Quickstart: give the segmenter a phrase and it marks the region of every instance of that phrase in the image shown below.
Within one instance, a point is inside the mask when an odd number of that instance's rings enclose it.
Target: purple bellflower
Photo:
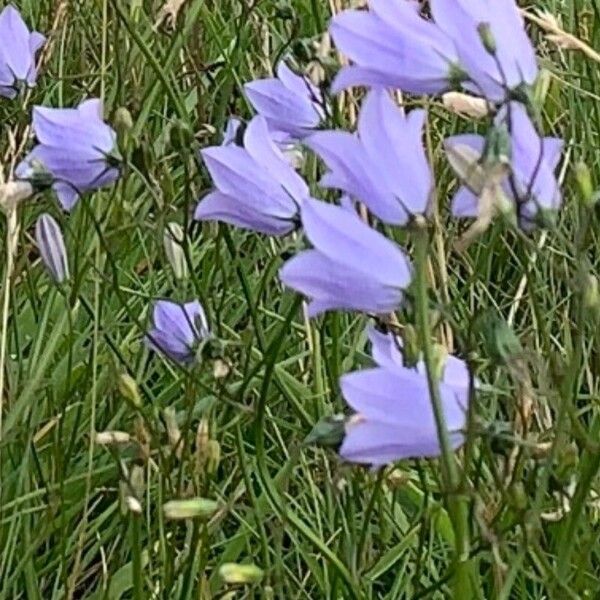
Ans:
[[[62,233],[60,227],[54,218],[45,212],[37,219],[35,230],[35,239],[43,262],[47,270],[55,282],[60,284],[69,278],[69,270],[67,254]]]
[[[258,113],[263,116],[272,132],[282,132],[294,138],[302,138],[316,129],[324,117],[322,96],[320,90],[305,77],[295,74],[283,61],[278,65],[276,78],[259,79],[246,84],[245,91],[249,101]]]
[[[153,313],[153,321],[154,327],[147,333],[146,342],[150,348],[163,354],[175,362],[187,366],[194,364],[197,359],[197,346],[210,335],[207,320],[203,308],[197,300],[182,304],[166,300],[160,300],[155,303]]]
[[[347,10],[334,17],[329,29],[337,48],[349,58],[353,64],[342,68],[333,83],[332,89],[335,93],[351,86],[361,85],[390,87],[417,94],[434,94],[443,92],[456,86],[465,77],[460,65],[458,51],[453,40],[433,22],[421,18],[419,2],[411,0],[369,0],[369,11]]]
[[[309,297],[308,314],[312,317],[329,310],[351,310],[384,314],[395,310],[403,302],[404,290],[411,281],[411,266],[404,252],[394,243],[370,227],[349,209],[311,199],[304,202],[301,213],[304,230],[314,249],[304,251],[285,263],[280,272],[280,278],[285,285]]]
[[[415,368],[408,368],[403,365],[401,352],[394,336],[370,330],[369,335],[372,345],[372,353],[377,367],[350,373],[342,377],[340,383],[344,399],[355,412],[346,425],[346,434],[339,451],[342,458],[350,462],[381,466],[401,459],[439,456],[441,452],[424,365],[420,364]],[[470,379],[468,368],[462,360],[449,355],[446,360],[439,388],[451,445],[455,449],[464,443],[464,431],[466,422]]]
[[[391,87],[418,94],[438,94],[462,84],[466,89],[494,101],[505,100],[508,92],[524,84],[531,85],[537,77],[538,69],[533,47],[525,31],[522,19],[514,0],[431,0],[432,21],[421,17],[419,3],[412,0],[369,0],[369,11],[346,10],[333,19],[330,30],[337,47],[350,58],[353,64],[342,69],[333,83],[333,92],[355,85]]]
[[[120,174],[116,161],[112,154],[116,147],[116,132],[102,120],[102,102],[97,99],[91,99],[81,103],[76,109],[55,109],[37,106],[33,110],[33,129],[38,143],[16,169],[17,178],[35,180],[41,174],[48,173],[53,179],[52,187],[64,209],[70,211],[84,192],[95,190],[112,183],[118,179]]]
[[[45,37],[37,32],[30,32],[17,9],[9,5],[0,12],[0,95],[9,98],[15,98],[22,86],[34,87],[37,77],[36,54],[45,42]]]
[[[324,160],[329,170],[320,183],[324,187],[340,189],[355,199],[361,201],[381,220],[390,224],[403,225],[414,215],[426,213],[433,185],[432,173],[425,154],[422,138],[425,110],[413,110],[407,114],[393,102],[389,94],[382,90],[373,90],[366,97],[359,116],[357,134],[340,131],[317,132],[307,139],[306,144]]]
[[[495,121],[496,128],[505,125],[510,131],[511,158],[510,163],[510,174],[505,177],[502,183],[502,191],[514,204],[521,228],[529,229],[533,226],[540,212],[556,211],[560,206],[562,199],[560,189],[554,173],[560,159],[563,143],[561,139],[553,137],[541,138],[522,104],[511,102],[499,112]],[[477,195],[467,184],[460,187],[452,202],[452,211],[455,216],[477,218],[480,213],[480,201]],[[486,138],[471,133],[449,137],[445,142],[447,150],[463,145],[472,151],[483,160],[486,146]]]
[[[454,42],[458,50],[461,66],[467,73],[472,83],[465,83],[466,88],[491,100],[505,100],[508,91],[518,87],[522,84],[533,85],[538,73],[538,69],[534,50],[525,30],[523,20],[514,0],[431,0],[431,10],[436,23]]]
[[[266,121],[261,115],[250,120],[244,135],[244,147],[233,145],[209,147],[201,151],[201,155],[214,183],[216,189],[204,197],[197,206],[194,217],[198,220],[213,220],[222,221],[243,228],[274,235],[285,235],[298,226],[300,206],[309,195],[308,186],[294,170],[271,138]]]

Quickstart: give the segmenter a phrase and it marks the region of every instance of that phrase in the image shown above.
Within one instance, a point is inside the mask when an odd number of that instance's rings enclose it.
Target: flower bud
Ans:
[[[142,514],[142,506],[139,500],[132,496],[126,496],[125,501],[125,505],[127,509],[131,512],[135,514]]]
[[[597,194],[595,193],[591,174],[590,170],[586,163],[580,161],[575,166],[575,176],[582,202],[585,207],[591,207],[597,202]]]
[[[97,432],[95,435],[95,443],[99,445],[110,446],[116,446],[128,444],[131,440],[131,436],[127,432],[119,431],[105,431],[101,432]]]
[[[497,45],[489,23],[483,22],[478,24],[477,30],[481,41],[486,51],[491,55],[495,55],[497,50]]]
[[[69,276],[69,272],[68,261],[63,236],[60,227],[53,217],[44,212],[38,219],[35,230],[35,238],[44,264],[49,273],[56,283],[60,284],[66,280]]]
[[[222,580],[228,584],[248,584],[259,583],[262,579],[264,575],[264,571],[256,565],[250,564],[224,563],[219,569],[219,574]]]
[[[166,427],[170,446],[177,457],[181,459],[182,449],[183,451],[182,435],[177,422],[175,410],[171,407],[167,407],[163,412],[164,419]]]
[[[221,448],[219,442],[216,440],[209,440],[207,447],[207,457],[206,470],[209,475],[215,472],[219,466],[221,454]]]
[[[600,310],[600,292],[598,279],[593,274],[587,274],[583,283],[583,306],[585,310],[598,314]]]
[[[126,373],[122,373],[119,377],[118,382],[118,389],[121,395],[135,408],[139,408],[142,406],[142,402],[137,383],[133,377]]]
[[[126,107],[120,107],[115,111],[114,124],[117,135],[121,138],[130,131],[134,127],[132,116],[130,112]]]
[[[175,222],[171,222],[166,225],[164,232],[163,243],[165,253],[173,271],[175,278],[181,280],[187,278],[189,273],[184,250],[182,244],[185,237],[185,233],[181,225]]]
[[[173,520],[200,519],[208,520],[219,508],[219,504],[212,500],[199,497],[194,498],[169,501],[163,505],[163,510],[165,518]]]

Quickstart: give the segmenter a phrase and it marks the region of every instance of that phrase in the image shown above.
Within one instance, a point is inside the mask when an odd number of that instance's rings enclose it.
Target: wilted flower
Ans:
[[[278,65],[276,78],[259,79],[248,83],[244,86],[247,97],[257,112],[265,118],[271,131],[276,132],[283,132],[297,138],[301,138],[316,128],[324,117],[322,105],[323,101],[320,90],[305,77],[295,74],[283,61]]]
[[[355,214],[346,208],[331,205],[311,199],[304,202],[302,209],[302,222],[306,235],[315,248],[304,251],[287,262],[280,271],[281,280],[287,286],[311,298],[308,308],[309,316],[315,316],[325,311],[337,309],[371,312],[380,314],[393,311],[402,303],[405,289],[411,281],[411,266],[405,254],[398,246],[370,227]]]
[[[68,260],[62,232],[59,225],[53,217],[44,212],[37,220],[35,230],[35,238],[44,264],[55,282],[59,284],[68,279],[69,273]]]
[[[45,42],[45,37],[37,32],[30,32],[17,9],[8,4],[0,13],[0,96],[14,98],[18,93],[21,86],[34,87],[37,78],[36,59],[36,54]]]
[[[452,91],[443,94],[442,99],[443,106],[451,112],[458,115],[475,119],[481,119],[489,114],[489,104],[485,99],[477,97],[465,93]]]
[[[33,130],[39,143],[16,168],[16,174],[19,178],[34,180],[46,171],[52,176],[52,186],[63,208],[68,211],[73,207],[82,193],[100,188],[116,181],[120,174],[115,158],[111,155],[116,145],[116,133],[102,119],[102,102],[96,98],[82,102],[76,109],[55,109],[37,106],[33,110]]]
[[[184,243],[185,233],[180,224],[174,222],[167,223],[164,231],[163,242],[165,253],[170,264],[176,279],[185,279],[188,275],[188,268],[184,250],[182,244]]]
[[[281,235],[291,232],[298,224],[298,212],[301,204],[309,195],[308,187],[301,177],[297,174],[271,139],[266,122],[262,116],[256,116],[249,122],[244,137],[244,148],[234,145],[210,147],[201,151],[202,157],[212,177],[216,188],[200,201],[194,214],[197,220],[216,220],[268,234]]]
[[[503,127],[510,130],[510,166],[508,175],[498,171],[502,193],[514,203],[521,227],[528,229],[533,225],[540,211],[552,211],[558,209],[561,203],[561,194],[554,172],[559,161],[563,143],[559,138],[550,137],[540,138],[524,107],[520,103],[513,102],[498,113],[495,122],[495,129]],[[481,189],[477,189],[477,185],[465,180],[452,201],[452,211],[455,216],[464,217],[479,217],[481,212]],[[461,146],[467,149],[482,163],[488,161],[489,140],[482,136],[471,134],[449,137],[445,143],[447,149],[451,150]]]
[[[153,313],[154,326],[148,333],[146,340],[151,348],[162,353],[175,361],[185,365],[190,365],[195,363],[197,346],[200,342],[209,336],[209,330],[204,310],[197,300],[182,304],[166,300],[160,300],[155,303]]]
[[[458,50],[461,66],[467,73],[472,83],[468,83],[465,87],[492,100],[505,100],[508,91],[518,87],[522,84],[532,85],[537,76],[538,70],[534,49],[525,31],[523,20],[514,0],[431,0],[431,10],[436,23],[454,42]]]
[[[363,202],[379,219],[392,224],[405,224],[413,215],[426,213],[433,185],[431,170],[427,161],[422,141],[422,130],[426,111],[414,110],[407,114],[393,102],[389,94],[380,90],[369,92],[364,102],[359,117],[357,134],[340,131],[317,132],[308,138],[306,144],[324,160],[330,171],[322,179],[321,186],[341,189],[354,198]]]
[[[340,383],[344,399],[355,412],[346,425],[346,434],[339,453],[345,460],[377,466],[407,458],[430,457],[438,456],[441,451],[424,365],[420,363],[415,369],[403,366],[399,345],[392,334],[383,334],[371,329],[369,333],[373,348],[373,357],[378,366],[351,373],[342,377]],[[464,441],[464,430],[466,421],[470,379],[468,368],[462,360],[449,355],[445,362],[439,388],[451,445],[457,449]]]
[[[453,40],[434,23],[421,17],[419,3],[411,0],[369,0],[369,11],[347,10],[333,18],[330,28],[331,35],[338,49],[348,56],[354,64],[341,69],[332,86],[334,91],[357,85],[393,87],[417,94],[439,93],[456,86],[465,76],[460,66],[459,55]]]

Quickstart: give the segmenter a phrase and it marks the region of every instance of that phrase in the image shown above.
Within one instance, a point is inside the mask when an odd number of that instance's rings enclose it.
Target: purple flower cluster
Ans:
[[[243,92],[257,114],[246,124],[233,116],[228,122],[221,145],[205,148],[199,153],[214,185],[196,205],[194,216],[197,221],[216,221],[268,235],[284,236],[301,232],[311,245],[288,260],[280,270],[281,283],[308,298],[307,313],[312,318],[329,311],[356,311],[381,319],[404,306],[415,271],[407,252],[383,233],[385,225],[407,228],[409,240],[414,227],[422,228],[429,215],[435,190],[434,176],[423,141],[427,112],[419,108],[407,110],[396,102],[395,89],[409,94],[436,94],[459,89],[485,102],[494,116],[486,135],[464,134],[451,137],[443,143],[461,184],[450,205],[454,216],[480,219],[485,202],[511,206],[523,230],[533,229],[545,212],[559,209],[562,196],[555,176],[563,141],[539,134],[530,92],[538,73],[535,53],[514,0],[430,0],[428,15],[416,0],[369,0],[367,10],[346,10],[333,19],[329,30],[337,47],[351,62],[336,75],[331,88],[334,93],[355,85],[367,86],[355,132],[326,129],[330,112],[322,89],[281,61],[275,76],[246,83]],[[347,421],[340,453],[347,461],[378,465],[405,458],[438,456],[442,452],[441,433],[447,433],[451,450],[463,444],[471,377],[464,361],[449,355],[441,366],[439,381],[440,406],[433,401],[432,365],[405,366],[398,338],[369,329],[375,367],[343,375],[339,384],[344,398],[354,413]],[[116,132],[103,120],[101,100],[89,99],[74,108],[34,107],[32,129],[38,143],[18,166],[15,175],[37,188],[52,187],[63,209],[69,212],[83,194],[116,182],[121,175]],[[182,304],[162,299],[154,304],[153,325],[146,337],[147,347],[188,368],[198,363],[200,345],[211,336],[204,309],[197,300]],[[33,86],[36,79],[36,54],[45,40],[39,33],[30,33],[17,11],[9,6],[0,13],[0,95],[13,99],[24,86]],[[62,232],[54,219],[45,213],[36,225],[36,238],[44,264],[58,284],[68,279],[68,263]],[[318,185],[342,194],[338,205],[315,199],[288,153],[299,146],[320,158],[326,170]],[[447,432],[439,430],[442,411]]]

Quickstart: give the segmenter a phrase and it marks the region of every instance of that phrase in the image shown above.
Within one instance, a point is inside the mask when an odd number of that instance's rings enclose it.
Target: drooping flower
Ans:
[[[407,114],[393,102],[389,94],[381,90],[373,90],[366,97],[360,113],[357,134],[340,131],[317,132],[307,139],[306,144],[324,160],[329,170],[321,182],[322,186],[340,189],[354,198],[366,204],[371,211],[385,223],[405,225],[412,215],[424,214],[427,210],[433,185],[431,170],[426,157],[422,139],[422,132],[425,115],[424,110],[413,110]]]
[[[500,183],[504,196],[513,202],[521,226],[526,229],[534,225],[540,212],[556,211],[560,206],[562,197],[554,172],[560,159],[563,143],[561,139],[553,137],[540,137],[525,108],[520,103],[512,102],[499,112],[495,120],[495,128],[503,127],[509,130],[510,138],[510,162],[509,173],[503,177]],[[476,218],[480,216],[481,208],[481,191],[476,184],[464,181],[464,185],[457,192],[452,202],[452,211],[455,216]],[[490,159],[486,154],[488,147],[486,137],[470,134],[449,137],[445,142],[446,149],[454,151],[462,146],[469,150],[482,164]]]
[[[203,198],[197,206],[194,217],[198,220],[216,220],[267,234],[282,235],[291,232],[298,224],[299,208],[305,199],[309,197],[308,187],[301,177],[295,172],[271,138],[264,117],[256,116],[249,122],[244,135],[244,148],[234,145],[210,147],[201,151],[202,158],[209,171],[216,189]]]
[[[411,266],[404,252],[395,244],[360,220],[357,214],[345,208],[310,199],[304,202],[301,215],[303,228],[314,249],[304,251],[285,263],[280,272],[280,278],[285,285],[309,297],[308,314],[313,317],[323,312],[336,309],[362,311],[380,314],[392,312],[402,303],[405,289],[411,281]]]
[[[421,18],[419,3],[412,0],[370,0],[368,11],[350,10],[344,11],[332,19],[330,31],[336,46],[352,61],[353,65],[342,68],[333,83],[333,91],[336,92],[348,87],[358,85],[391,87],[418,94],[431,94],[440,93],[456,86],[464,77],[456,47],[453,40],[433,22]]]
[[[346,424],[346,433],[339,452],[346,461],[379,466],[406,458],[436,457],[441,451],[424,365],[420,363],[415,369],[403,366],[401,351],[394,337],[371,330],[369,334],[373,347],[372,353],[377,367],[354,372],[343,376],[340,381],[343,397],[355,413]],[[439,388],[447,428],[452,448],[457,449],[464,441],[464,431],[466,422],[470,380],[468,368],[462,360],[449,355],[446,360]]]
[[[319,89],[306,78],[296,74],[282,61],[277,68],[277,77],[256,80],[246,84],[244,88],[249,101],[258,113],[263,116],[272,132],[282,132],[296,138],[301,138],[312,132],[320,123],[324,117],[322,95]]]
[[[115,159],[112,154],[116,147],[116,132],[102,120],[102,102],[98,99],[91,99],[81,103],[76,109],[56,109],[37,106],[33,108],[33,129],[38,143],[16,169],[17,178],[34,180],[41,174],[48,173],[52,179],[52,186],[63,208],[68,211],[75,205],[81,194],[109,185],[119,178],[120,172]]]
[[[182,304],[166,300],[160,300],[155,303],[153,311],[153,325],[146,337],[146,341],[149,347],[163,354],[172,360],[186,366],[193,364],[197,358],[196,350],[199,343],[210,335],[207,320],[203,308],[197,300]]]
[[[18,93],[21,86],[34,87],[37,77],[36,54],[45,42],[45,37],[37,32],[30,32],[17,9],[8,4],[0,13],[0,95],[9,98],[14,98]]]
[[[538,73],[538,69],[533,46],[525,31],[522,17],[514,0],[431,0],[431,10],[436,23],[454,42],[457,48],[462,68],[467,72],[472,83],[466,84],[467,88],[492,100],[505,100],[507,93],[523,84],[533,85]]]
[[[37,219],[35,230],[35,239],[43,262],[50,275],[56,283],[60,284],[69,278],[69,271],[68,260],[62,232],[59,225],[51,215],[44,213]]]
[[[514,0],[430,0],[433,20],[425,19],[420,13],[420,4],[412,0],[369,0],[369,11],[346,10],[332,20],[331,34],[339,49],[350,58],[353,64],[342,69],[333,84],[334,92],[355,85],[395,87],[411,93],[432,94],[444,92],[461,84],[468,90],[494,101],[504,101],[511,91],[523,84],[531,85],[537,77],[538,69],[533,47],[524,29],[523,21]]]

